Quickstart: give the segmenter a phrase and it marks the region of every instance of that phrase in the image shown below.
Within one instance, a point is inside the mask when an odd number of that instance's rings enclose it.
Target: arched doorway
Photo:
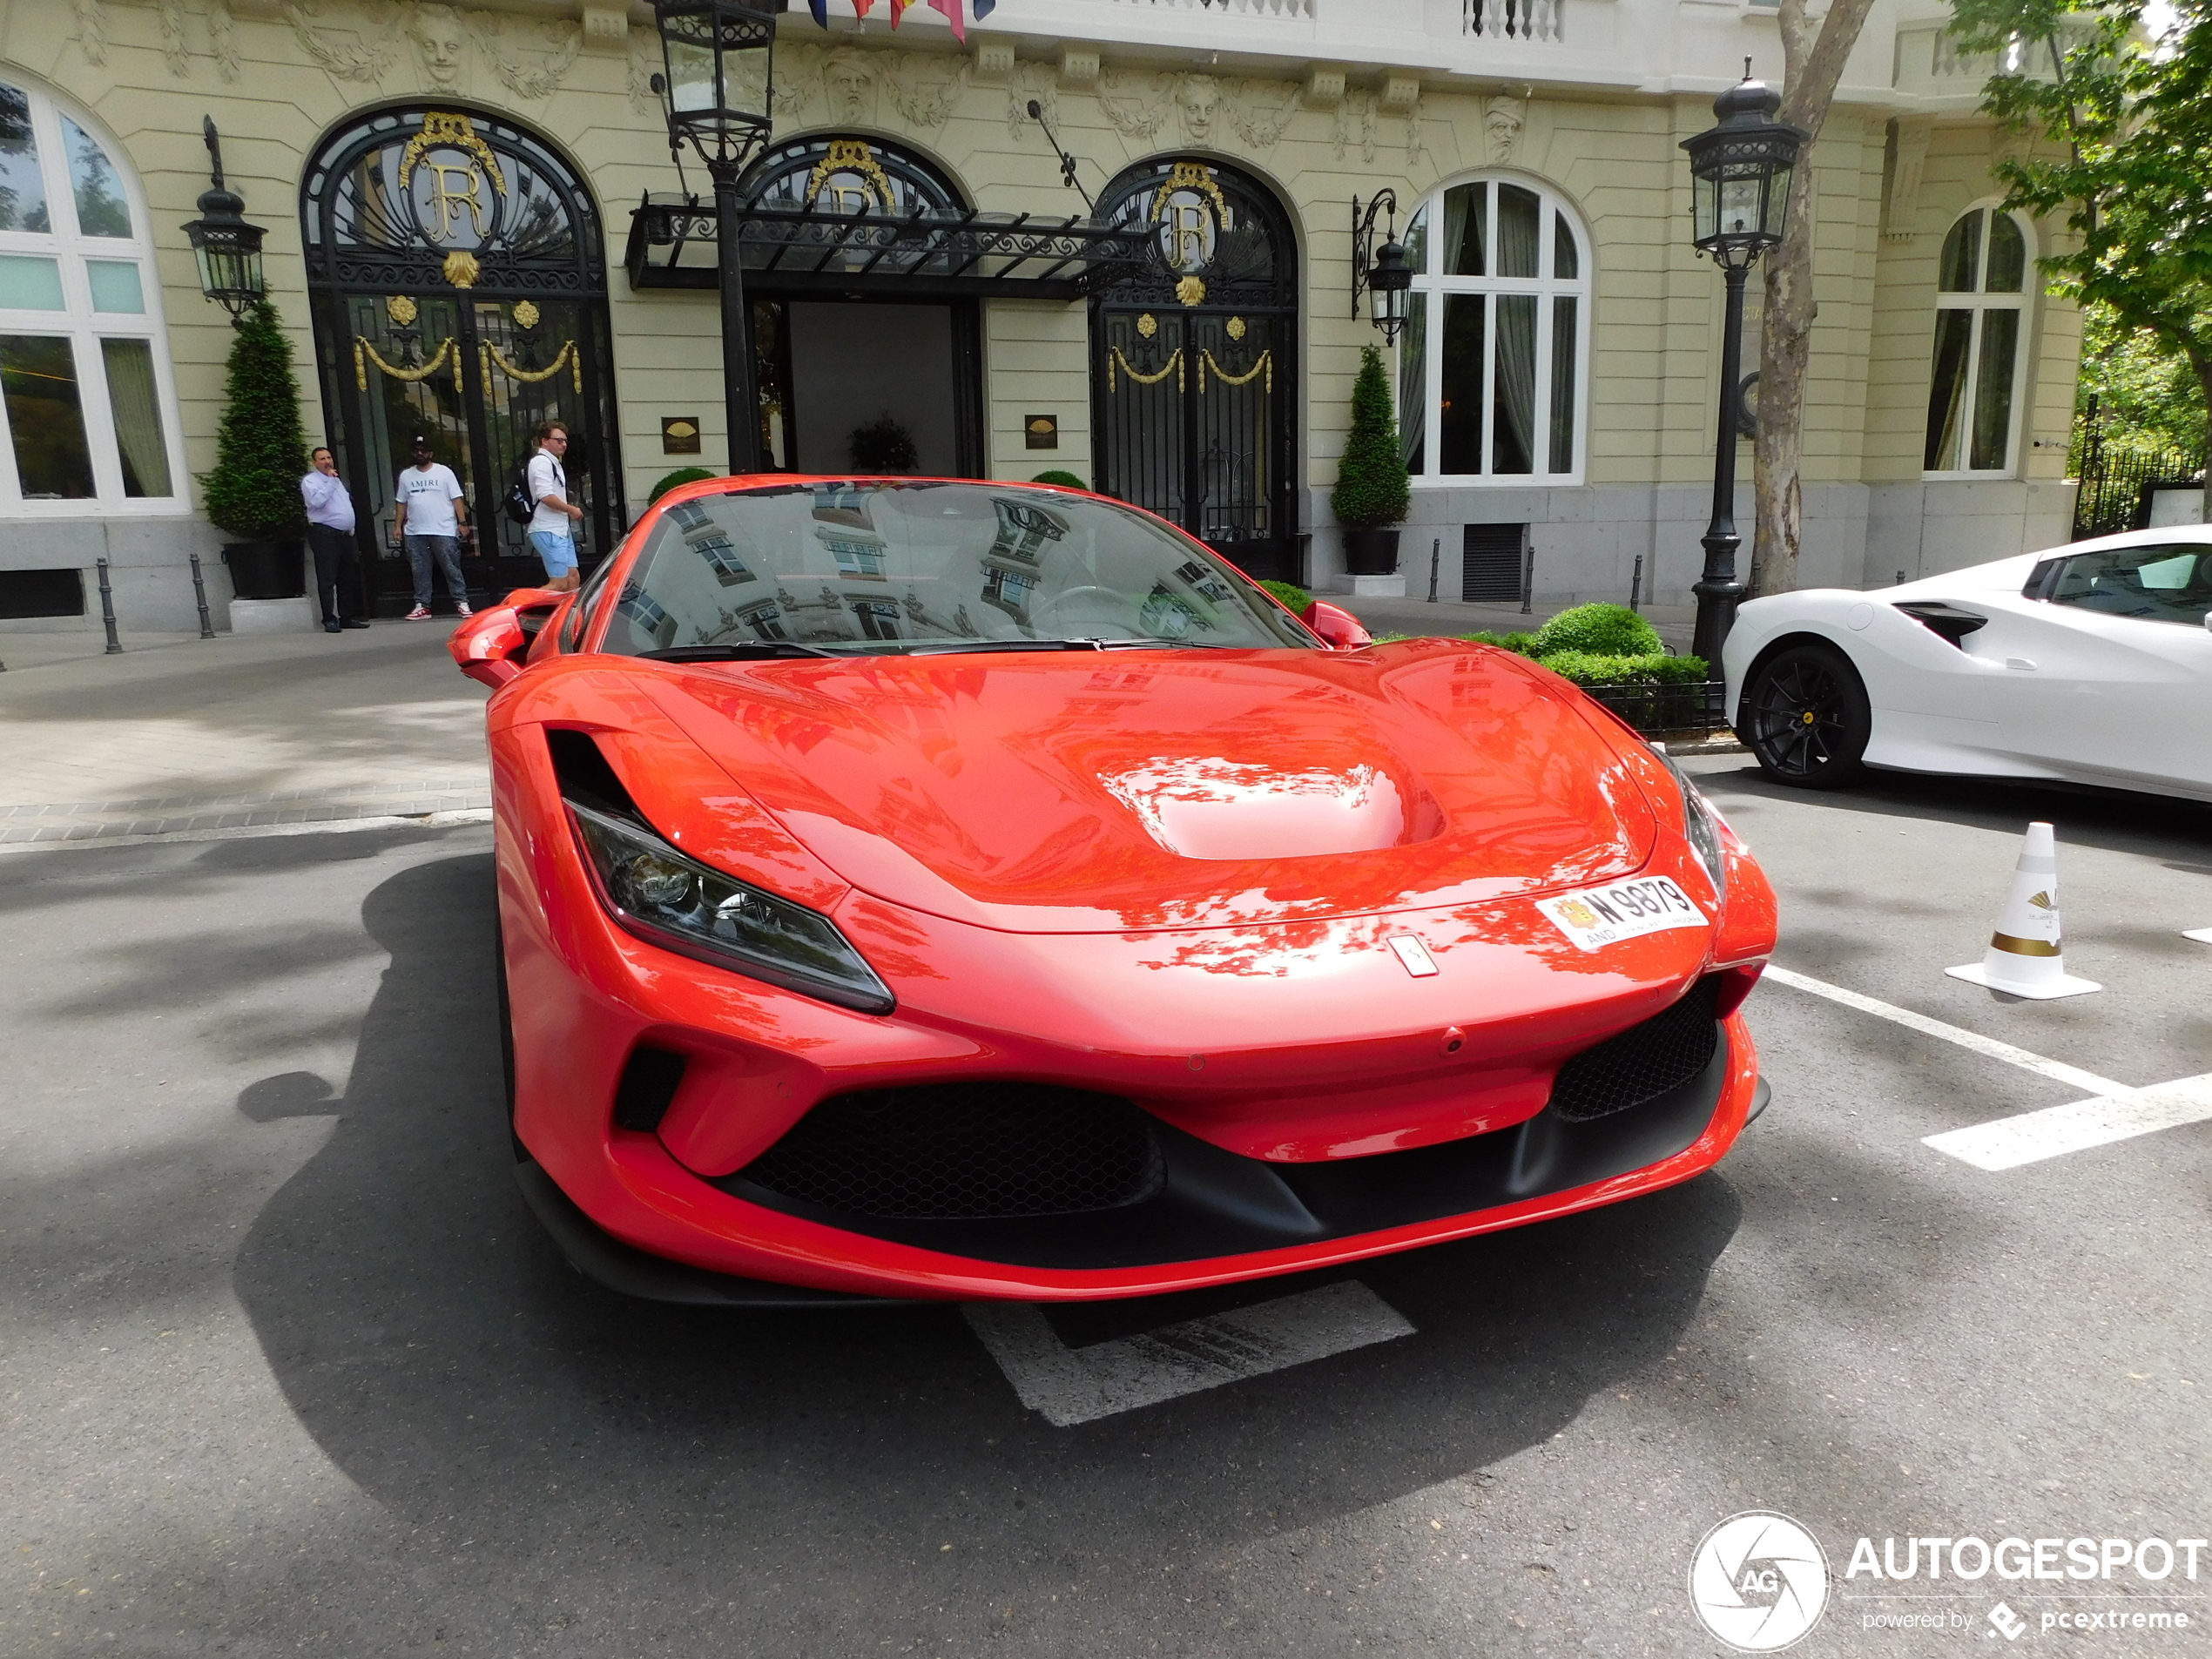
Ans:
[[[479,544],[463,567],[472,590],[494,595],[543,580],[541,565],[500,503],[512,469],[530,453],[532,428],[546,418],[569,422],[572,440],[565,463],[573,492],[587,512],[577,539],[586,568],[613,549],[625,528],[599,219],[587,188],[545,144],[502,117],[408,105],[359,118],[326,140],[310,164],[302,186],[302,225],[329,439],[354,490],[371,605],[388,615],[406,609],[407,566],[392,540],[394,482],[418,433],[462,481]]]
[[[1258,577],[1295,577],[1298,257],[1288,222],[1278,200],[1257,179],[1207,158],[1168,157],[1141,163],[1116,177],[1100,200],[1099,216],[1115,225],[1147,226],[1157,240],[1162,262],[1094,298],[1090,328],[1097,488],[1170,519]]]

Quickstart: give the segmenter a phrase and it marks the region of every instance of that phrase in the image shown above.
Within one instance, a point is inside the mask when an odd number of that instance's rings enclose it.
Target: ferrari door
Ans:
[[[1975,654],[2003,663],[2006,672],[1994,685],[2000,725],[2012,752],[2085,781],[2132,786],[2176,786],[2192,792],[2212,792],[2212,635],[2204,624],[2212,605],[2212,545],[2160,543],[2076,554],[2040,564],[2022,597],[1992,605],[1989,624],[1969,642]]]

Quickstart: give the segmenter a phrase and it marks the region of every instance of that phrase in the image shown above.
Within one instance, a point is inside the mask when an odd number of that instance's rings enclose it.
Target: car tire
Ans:
[[[1765,772],[1777,782],[1797,788],[1831,789],[1854,783],[1865,774],[1863,757],[1871,736],[1871,705],[1861,678],[1844,653],[1828,644],[1809,643],[1779,651],[1757,665],[1745,688],[1740,710],[1739,734]]]

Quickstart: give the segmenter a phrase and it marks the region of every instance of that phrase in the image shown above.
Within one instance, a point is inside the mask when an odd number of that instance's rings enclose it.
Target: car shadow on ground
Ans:
[[[367,1016],[345,1096],[330,1101],[295,1072],[248,1088],[239,1109],[259,1121],[334,1112],[333,1136],[262,1210],[236,1258],[234,1287],[288,1404],[328,1457],[428,1548],[500,1538],[530,1556],[520,1582],[626,1595],[690,1594],[694,1577],[715,1576],[714,1597],[764,1595],[801,1581],[837,1586],[843,1598],[908,1595],[914,1571],[956,1574],[928,1595],[1013,1598],[1144,1569],[1155,1592],[1161,1562],[1326,1521],[1491,1464],[1553,1437],[1601,1390],[1656,1365],[1678,1341],[1741,1217],[1737,1192],[1718,1175],[1595,1214],[1367,1264],[1357,1275],[1413,1322],[1416,1336],[1063,1431],[1026,1412],[954,1308],[768,1315],[635,1304],[578,1278],[540,1231],[513,1185],[502,1112],[491,985],[489,860],[475,854],[416,864],[372,891],[362,916],[392,961]],[[1279,1295],[1312,1281],[1277,1281],[1258,1295]]]
[[[1796,788],[1777,783],[1747,757],[1735,765],[1698,766],[1696,784],[1726,813],[1743,802],[1772,801],[1905,820],[1923,820],[2020,833],[2029,821],[2050,821],[2060,826],[2061,840],[2111,850],[2166,857],[2169,868],[2212,874],[2212,855],[2171,857],[2183,849],[2212,846],[2212,804],[2129,791],[2000,779],[1875,772],[1851,786],[1828,791]]]

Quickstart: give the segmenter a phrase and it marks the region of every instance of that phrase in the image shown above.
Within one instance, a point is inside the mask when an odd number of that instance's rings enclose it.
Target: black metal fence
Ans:
[[[2204,451],[2156,450],[2115,446],[2093,395],[2077,421],[2069,460],[2068,475],[2079,482],[2071,537],[2076,540],[2147,527],[2152,491],[2158,487],[2187,485],[2202,480],[2205,464]]]
[[[1712,680],[1668,685],[1628,684],[1584,687],[1588,694],[1645,735],[1710,735],[1728,729],[1724,680]]]

